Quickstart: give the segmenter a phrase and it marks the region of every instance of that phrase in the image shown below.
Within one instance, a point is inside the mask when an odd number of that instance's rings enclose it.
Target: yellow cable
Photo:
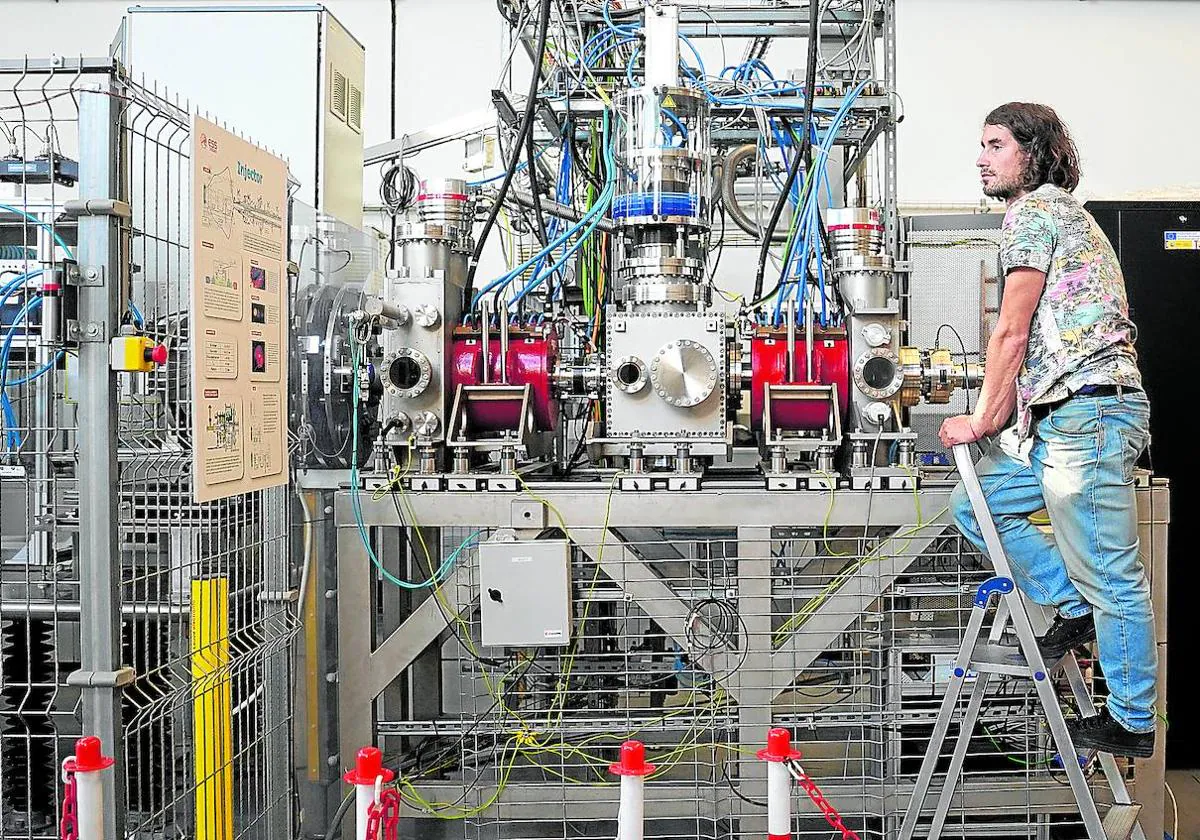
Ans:
[[[884,559],[878,555],[888,543],[895,540],[907,538],[906,550],[914,536],[926,527],[928,523],[924,520],[914,477],[913,488],[916,505],[917,523],[912,527],[898,531],[878,543],[873,549],[839,573],[824,589],[811,599],[776,630],[774,636],[775,647],[782,644],[787,635],[805,623],[815,610],[823,603],[856,572],[868,563]],[[947,505],[929,521],[935,521],[949,510]],[[827,512],[826,525],[830,519]],[[896,556],[892,554],[887,557]]]

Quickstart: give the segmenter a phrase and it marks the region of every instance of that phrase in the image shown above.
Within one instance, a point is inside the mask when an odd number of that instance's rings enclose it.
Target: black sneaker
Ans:
[[[1066,618],[1058,614],[1045,635],[1036,640],[1046,667],[1054,665],[1073,649],[1094,640],[1096,633],[1093,613],[1075,618]]]
[[[1075,748],[1096,750],[1117,755],[1138,758],[1149,758],[1154,754],[1155,732],[1137,733],[1128,730],[1115,720],[1106,707],[1097,714],[1091,717],[1070,721],[1068,726]]]

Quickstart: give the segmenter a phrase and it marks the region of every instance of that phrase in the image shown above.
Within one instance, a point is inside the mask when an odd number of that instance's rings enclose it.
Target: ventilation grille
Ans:
[[[349,127],[358,133],[361,133],[362,127],[362,92],[360,88],[351,83],[348,83],[348,100],[346,116],[346,121]]]
[[[344,122],[347,120],[348,89],[349,85],[347,77],[337,69],[331,65],[329,77],[330,103],[330,112]]]

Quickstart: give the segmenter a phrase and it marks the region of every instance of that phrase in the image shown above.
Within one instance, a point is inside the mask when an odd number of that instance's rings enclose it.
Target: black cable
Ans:
[[[533,140],[533,133],[531,129],[526,133],[524,147],[526,152],[527,168],[532,207],[534,215],[534,228],[535,244],[543,246],[547,245],[549,241],[545,217],[542,209],[539,183],[537,169],[537,158]],[[548,309],[549,305],[552,283],[545,283],[544,292],[546,296],[544,308]],[[495,310],[500,311],[500,297],[504,290],[501,286],[495,293]],[[518,305],[518,313],[524,312],[527,297],[523,297]]]
[[[968,362],[965,344],[961,336],[955,328],[950,323],[944,323],[938,327],[935,337],[935,345],[940,347],[940,336],[943,329],[949,329],[959,342],[960,346],[965,376]],[[971,410],[970,403],[970,388],[964,388],[964,393],[966,401],[966,413],[970,414]]]
[[[804,90],[805,104],[801,129],[801,145],[788,170],[788,176],[773,208],[771,218],[763,234],[752,299],[754,306],[761,302],[765,272],[773,235],[788,199],[800,168],[802,159],[807,167],[811,168],[811,147],[809,127],[811,123],[816,80],[817,42],[819,31],[819,3],[810,1],[809,8],[808,57]],[[780,118],[786,132],[791,130],[786,118]]]
[[[575,131],[573,125],[568,125],[567,130],[573,161],[579,165],[572,168],[573,173],[582,172],[587,181],[599,192],[603,191],[604,185],[597,175],[593,173],[587,163],[586,159],[581,153],[575,135]]]
[[[437,763],[443,760],[456,750],[460,750],[467,739],[499,705],[503,694],[494,697],[491,706],[481,714],[476,715],[470,727],[463,732],[456,744],[449,745],[433,758],[432,764],[436,767]],[[512,681],[514,684],[520,682],[532,668],[541,652],[541,648],[535,648],[533,655],[529,658],[525,667]],[[414,773],[414,778],[420,778],[421,773]]]
[[[577,465],[579,457],[583,453],[587,438],[586,431],[586,419],[591,413],[596,400],[590,398],[582,418],[584,422],[583,426],[580,430],[579,440],[572,454],[568,460],[564,471],[564,475],[569,475]]]
[[[327,250],[332,253],[344,253],[346,256],[346,261],[340,266],[330,271],[331,274],[335,274],[343,270],[349,266],[353,260],[353,253],[348,249],[344,249],[332,248]]]
[[[510,27],[516,26],[519,22],[519,16],[515,11],[510,15],[508,10],[510,5],[506,0],[496,0],[497,9],[501,15],[508,23]]]
[[[533,62],[530,84],[517,137],[507,162],[505,176],[489,212],[470,259],[464,293],[465,306],[469,308],[473,295],[474,280],[487,239],[496,222],[515,173],[523,148],[525,138],[531,131],[541,73],[541,68],[544,58],[552,0],[542,0],[539,18],[537,44],[532,54]]]
[[[533,140],[533,131],[528,131],[525,137],[525,146],[532,207],[536,223],[534,227],[535,238],[543,246],[547,244],[547,229],[541,204],[540,187],[537,171],[537,158]]]
[[[710,271],[710,285],[715,284],[715,280],[725,245],[726,239],[726,225],[728,205],[723,197],[719,197],[713,210],[720,213],[721,223],[719,235],[717,243],[712,249],[716,251],[716,256],[712,264]]]
[[[397,31],[398,25],[397,0],[390,0],[391,44],[391,70],[390,137],[395,138],[397,134],[397,84],[398,38]],[[393,212],[391,222],[391,236],[389,254],[389,268],[394,270],[396,266],[396,244],[398,219]],[[403,170],[403,159],[397,163]]]
[[[748,797],[740,792],[736,787],[728,773],[727,766],[727,762],[722,762],[722,775],[732,793],[743,801],[753,806],[760,808],[768,808],[767,803],[758,801]]]
[[[326,840],[332,840],[341,834],[341,824],[355,796],[355,791],[352,789],[344,798],[333,816],[330,824],[325,834]]]

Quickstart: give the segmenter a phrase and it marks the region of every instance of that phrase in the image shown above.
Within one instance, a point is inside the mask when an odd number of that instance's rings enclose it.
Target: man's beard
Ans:
[[[1016,180],[1001,181],[997,180],[990,185],[983,188],[984,194],[989,197],[1007,201],[1018,196],[1022,193],[1022,188],[1020,183]]]

